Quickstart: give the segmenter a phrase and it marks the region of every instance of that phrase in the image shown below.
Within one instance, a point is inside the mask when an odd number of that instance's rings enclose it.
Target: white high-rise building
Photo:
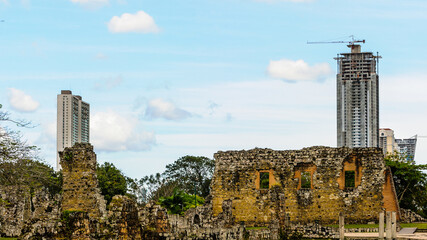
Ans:
[[[83,101],[82,100],[81,96],[73,95],[70,90],[61,90],[61,94],[57,94],[57,170],[60,170],[61,168],[59,161],[59,156],[58,152],[63,151],[67,147],[71,147],[77,142],[89,142],[89,118],[90,108],[89,104]]]

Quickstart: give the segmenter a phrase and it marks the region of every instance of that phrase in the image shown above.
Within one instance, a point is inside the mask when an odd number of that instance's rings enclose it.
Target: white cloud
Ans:
[[[0,2],[6,5],[9,5],[9,1],[7,0],[0,0]]]
[[[40,134],[39,138],[34,142],[37,144],[48,144],[52,145],[52,146],[56,144],[56,122],[51,122],[49,123],[43,123],[42,126],[43,130]]]
[[[272,77],[291,81],[314,81],[323,78],[332,74],[332,69],[328,63],[321,63],[310,66],[303,60],[295,60],[297,61],[286,59],[280,59],[282,60],[275,61],[271,60],[267,69],[268,74]]]
[[[153,18],[149,15],[143,11],[139,11],[135,14],[125,13],[120,16],[121,17],[116,16],[112,17],[108,24],[108,28],[110,32],[115,33],[124,33],[128,32],[145,33],[154,33],[159,32],[159,28],[155,23]]]
[[[30,112],[35,111],[39,107],[39,103],[32,98],[31,96],[20,90],[12,88],[9,88],[9,94],[8,92],[9,97],[9,101],[12,107],[16,110],[22,112]]]
[[[111,110],[106,111],[108,112],[99,112],[94,114],[91,118],[90,128],[91,132],[90,141],[94,146],[96,150],[112,152],[115,151],[140,151],[149,150],[156,143],[154,132],[150,132],[142,131],[138,128],[136,119],[131,117],[125,116]]]
[[[74,3],[81,4],[83,6],[91,8],[95,8],[110,4],[109,3],[109,0],[72,0],[70,1]]]
[[[148,119],[159,118],[163,118],[169,120],[179,120],[191,117],[192,114],[184,110],[179,108],[174,104],[171,102],[166,101],[162,99],[153,99],[151,100],[150,100],[147,106],[145,113],[145,117],[150,118]]]

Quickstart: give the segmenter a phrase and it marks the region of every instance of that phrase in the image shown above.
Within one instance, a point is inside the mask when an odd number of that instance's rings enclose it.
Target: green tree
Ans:
[[[26,142],[22,140],[21,135],[17,132],[12,131],[6,128],[0,128],[0,185],[7,185],[11,186],[15,185],[28,186],[32,190],[42,187],[46,188],[53,194],[58,193],[62,187],[62,177],[61,173],[55,172],[52,167],[42,161],[38,156],[38,149],[34,146],[29,146]]]
[[[427,174],[422,170],[427,170],[427,165],[417,165],[414,161],[410,160],[404,155],[399,153],[397,153],[390,155],[386,156],[386,165],[389,166],[392,172],[395,187],[400,207],[402,208],[409,209],[427,218]]]
[[[201,197],[188,194],[181,190],[177,189],[175,189],[172,195],[168,197],[160,197],[159,201],[160,205],[168,209],[168,213],[175,214],[182,214],[187,210],[190,208],[193,208],[200,205],[204,204],[204,199]]]
[[[195,193],[200,196],[205,197],[209,195],[210,191],[210,184],[212,177],[215,164],[213,160],[206,157],[185,156],[180,158],[173,163],[166,166],[166,170],[164,173],[165,178],[172,182],[176,183],[177,187],[183,190],[188,193]]]
[[[125,195],[128,191],[128,184],[131,179],[127,178],[124,174],[111,163],[106,162],[101,165],[97,164],[97,174],[98,182],[101,192],[108,204],[112,201],[113,196],[118,195]]]
[[[157,202],[160,198],[160,197],[169,196],[173,194],[174,190],[177,186],[177,182],[165,178],[163,174],[157,173],[142,178],[137,182],[137,186],[133,186],[141,193],[137,195],[140,203],[145,203],[149,201],[153,201]]]

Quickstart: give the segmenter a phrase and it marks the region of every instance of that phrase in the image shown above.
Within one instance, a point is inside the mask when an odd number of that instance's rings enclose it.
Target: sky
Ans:
[[[408,138],[416,135],[427,136],[427,51],[425,45],[427,18],[427,1],[421,0],[204,0],[0,0],[0,100],[2,110],[10,112],[12,117],[31,120],[36,127],[28,129],[20,129],[24,139],[40,148],[40,156],[49,164],[56,168],[56,96],[63,90],[70,90],[90,104],[90,138],[100,163],[110,162],[134,179],[165,170],[165,166],[186,155],[205,156],[211,158],[218,151],[264,148],[280,150],[297,149],[312,146],[336,146],[336,63],[334,57],[349,50],[345,44],[307,44],[307,41],[349,41],[352,34],[357,39],[365,39],[362,49],[383,56],[379,63],[380,99],[380,128],[393,128],[396,138]],[[418,138],[415,162],[427,164],[427,138]]]

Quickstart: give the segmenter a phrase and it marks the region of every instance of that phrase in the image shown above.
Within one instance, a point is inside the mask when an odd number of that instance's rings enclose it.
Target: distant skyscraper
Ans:
[[[379,119],[378,76],[376,68],[378,56],[374,56],[371,52],[361,52],[361,46],[356,44],[347,45],[351,48],[351,53],[342,53],[336,59],[338,64],[337,83],[337,146],[358,147],[378,147],[379,141]]]
[[[417,139],[417,135],[407,139],[396,139],[396,142],[398,146],[399,150],[400,153],[405,154],[408,160],[414,160],[416,147]]]
[[[59,157],[58,152],[63,151],[65,147],[71,147],[77,142],[89,142],[89,104],[83,101],[82,100],[81,96],[73,95],[71,91],[67,90],[62,90],[61,94],[57,95],[57,169],[60,170]]]
[[[384,155],[389,154],[393,154],[394,152],[399,150],[398,145],[397,147],[396,141],[394,136],[394,132],[392,129],[388,128],[383,128],[379,129],[379,147],[383,149]]]

